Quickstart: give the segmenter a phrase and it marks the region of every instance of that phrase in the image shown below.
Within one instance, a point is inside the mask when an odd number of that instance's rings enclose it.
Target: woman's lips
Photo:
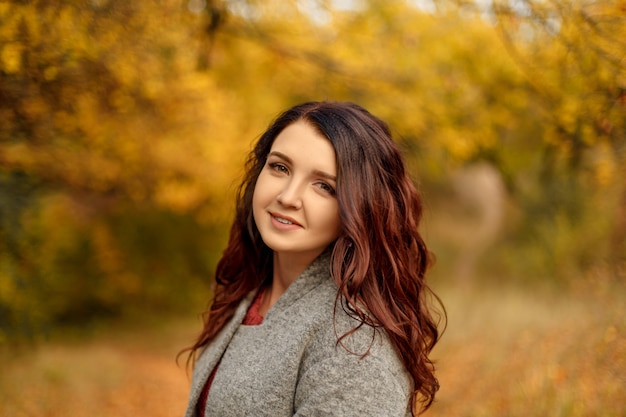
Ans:
[[[299,228],[303,226],[291,217],[278,213],[274,212],[270,212],[271,219],[273,224],[280,228]]]

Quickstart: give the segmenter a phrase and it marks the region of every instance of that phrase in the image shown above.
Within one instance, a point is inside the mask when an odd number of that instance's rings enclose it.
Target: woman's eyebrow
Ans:
[[[312,173],[317,176],[319,176],[326,179],[331,180],[336,182],[337,179],[335,175],[333,175],[321,170],[314,170]],[[282,159],[288,163],[292,164],[293,163],[292,159],[283,153],[278,151],[271,151],[268,156],[275,156]]]
[[[316,177],[317,176],[336,182],[336,176],[330,174],[320,170],[314,170],[313,173]]]
[[[291,163],[293,162],[291,158],[281,152],[277,151],[271,151],[269,154],[269,156],[276,156],[284,160],[289,163]]]

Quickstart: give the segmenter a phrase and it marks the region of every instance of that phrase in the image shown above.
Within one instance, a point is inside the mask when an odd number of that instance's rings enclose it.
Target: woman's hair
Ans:
[[[190,360],[211,341],[232,317],[241,300],[272,277],[272,250],[264,244],[253,219],[252,198],[257,179],[264,166],[274,140],[285,127],[299,120],[306,121],[333,144],[337,162],[337,197],[341,218],[342,230],[332,249],[331,274],[339,289],[337,299],[348,313],[364,324],[385,329],[414,383],[411,407],[414,415],[419,413],[418,400],[424,410],[429,407],[439,386],[434,374],[434,366],[428,355],[439,339],[438,322],[433,315],[432,300],[440,301],[425,283],[424,276],[430,262],[429,252],[418,231],[422,208],[420,197],[405,169],[403,160],[386,124],[356,104],[341,102],[308,102],[294,107],[281,114],[261,137],[247,159],[245,176],[237,196],[236,210],[228,244],[217,267],[213,302],[204,316],[204,328],[194,345],[189,348]]]

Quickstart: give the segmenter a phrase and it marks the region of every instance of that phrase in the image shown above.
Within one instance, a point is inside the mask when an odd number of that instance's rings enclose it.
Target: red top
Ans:
[[[244,318],[241,324],[250,326],[259,325],[263,322],[264,317],[259,314],[259,310],[265,289],[261,288],[257,293]],[[196,414],[200,417],[205,417],[205,412],[209,390],[215,376],[219,363],[218,363],[213,370],[206,383],[196,405]]]
[[[258,313],[263,299],[263,296],[265,292],[265,288],[261,288],[256,295],[245,316],[242,322],[243,325],[249,325],[251,326],[256,325],[260,325],[263,321],[264,317]]]

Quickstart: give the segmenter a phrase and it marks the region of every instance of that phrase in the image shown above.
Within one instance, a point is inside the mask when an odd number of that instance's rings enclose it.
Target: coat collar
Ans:
[[[252,301],[254,293],[251,293],[240,303],[232,318],[217,335],[213,340],[203,351],[194,365],[194,369],[187,411],[184,417],[191,417],[195,416],[195,406],[212,371],[219,362],[231,339],[236,332],[244,318],[248,308]]]
[[[242,300],[232,318],[205,349],[195,363],[188,406],[185,417],[193,417],[195,412],[195,406],[211,373],[220,360],[234,335],[240,326],[257,291],[253,291]],[[330,272],[329,265],[331,255],[329,249],[314,260],[288,288],[267,313],[263,325],[278,317],[296,301],[321,284],[330,280]]]

